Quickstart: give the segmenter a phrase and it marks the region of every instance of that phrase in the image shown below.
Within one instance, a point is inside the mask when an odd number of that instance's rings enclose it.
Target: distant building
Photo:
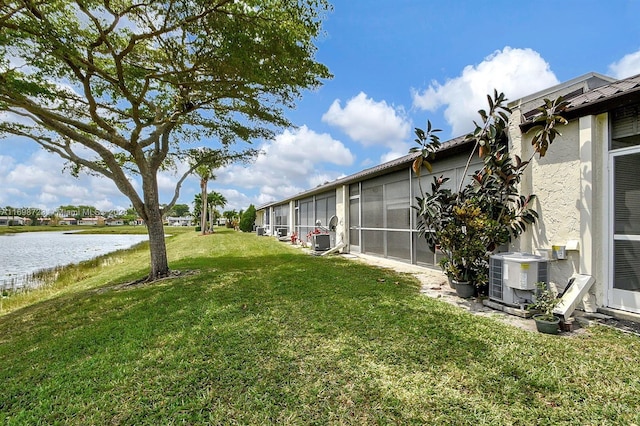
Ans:
[[[61,218],[59,221],[59,225],[78,225],[78,221],[76,218],[70,217],[64,217],[66,218]]]
[[[86,226],[91,226],[104,225],[105,223],[105,218],[100,216],[96,217],[87,217],[80,219],[77,223],[77,225]]]
[[[145,221],[141,218],[137,218],[137,219],[129,221],[128,224],[133,226],[144,225],[145,225]]]
[[[168,226],[191,226],[193,223],[193,216],[175,217],[169,216],[171,217],[167,217],[166,222]]]
[[[31,221],[27,218],[26,218],[15,216],[0,216],[0,226],[16,226],[25,225],[29,223]]]

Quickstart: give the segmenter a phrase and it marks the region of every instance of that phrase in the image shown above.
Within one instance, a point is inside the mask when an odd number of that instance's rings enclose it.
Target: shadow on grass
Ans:
[[[195,257],[172,263],[172,269],[199,269],[201,273],[119,291],[96,292],[92,289],[62,296],[4,316],[0,333],[0,355],[9,367],[0,376],[3,410],[14,412],[21,410],[48,421],[89,416],[90,422],[145,423],[161,422],[169,416],[188,422],[210,421],[237,421],[243,423],[278,422],[285,413],[298,416],[306,423],[330,421],[332,415],[365,421],[411,419],[410,414],[401,414],[405,402],[397,396],[404,385],[419,393],[420,385],[433,388],[436,377],[485,363],[492,351],[487,323],[442,303],[418,296],[418,284],[411,277],[337,258],[302,256],[297,253],[280,253],[249,258],[237,256]],[[90,398],[98,413],[85,405]],[[377,413],[383,405],[392,409]]]
[[[410,276],[338,258],[306,256],[259,239],[264,255],[224,250],[208,255],[187,256],[170,264],[175,270],[196,270],[200,273],[111,292],[105,285],[60,296],[3,316],[0,331],[0,384],[0,423],[13,423],[142,424],[276,424],[408,424],[551,424],[578,417],[586,424],[600,424],[599,419],[619,419],[622,411],[630,420],[635,411],[607,402],[607,393],[585,385],[593,376],[602,381],[607,377],[590,358],[578,361],[572,344],[505,327],[486,318],[478,318],[449,305],[418,295],[419,284]],[[603,345],[603,349],[588,346],[596,359],[607,359],[612,346]],[[638,378],[634,371],[611,368],[631,383]],[[591,392],[601,401],[583,408]],[[549,409],[564,403],[564,411]],[[211,242],[225,243],[221,237]]]

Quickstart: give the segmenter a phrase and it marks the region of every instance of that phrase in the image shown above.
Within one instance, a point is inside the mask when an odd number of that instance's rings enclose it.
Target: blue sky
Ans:
[[[217,171],[217,179],[209,183],[209,189],[224,194],[228,201],[227,209],[244,209],[250,204],[258,205],[285,197],[406,154],[412,145],[414,127],[424,127],[428,119],[442,130],[443,141],[470,131],[477,110],[485,106],[486,95],[496,88],[512,100],[590,72],[623,78],[640,73],[640,0],[579,0],[523,2],[504,1],[358,0],[335,0],[333,12],[324,21],[325,35],[317,41],[317,59],[328,66],[334,77],[315,92],[305,94],[288,116],[297,127],[281,130],[273,140],[253,142],[265,152],[251,165],[233,165]],[[108,180],[90,176],[72,177],[62,171],[63,161],[28,142],[3,138],[0,143],[0,206],[29,206],[51,211],[64,204],[92,205],[104,211],[124,209],[131,203]],[[190,204],[199,189],[197,179],[191,178],[184,184],[179,202]],[[170,199],[176,176],[167,173],[158,176],[164,202]]]

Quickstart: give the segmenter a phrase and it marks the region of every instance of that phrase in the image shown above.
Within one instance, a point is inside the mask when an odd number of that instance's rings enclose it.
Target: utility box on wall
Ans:
[[[548,262],[540,256],[526,253],[518,253],[510,252],[493,255],[490,258],[489,281],[489,299],[509,305],[517,306],[532,302],[535,298],[536,282],[543,282],[548,283]]]

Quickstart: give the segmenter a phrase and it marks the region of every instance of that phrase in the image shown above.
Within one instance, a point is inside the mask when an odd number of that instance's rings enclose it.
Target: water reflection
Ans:
[[[54,268],[87,260],[115,251],[128,248],[138,243],[149,239],[147,235],[82,234],[65,232],[34,232],[30,233],[23,233],[0,235],[0,289],[24,287],[29,281],[28,277],[41,270]]]

